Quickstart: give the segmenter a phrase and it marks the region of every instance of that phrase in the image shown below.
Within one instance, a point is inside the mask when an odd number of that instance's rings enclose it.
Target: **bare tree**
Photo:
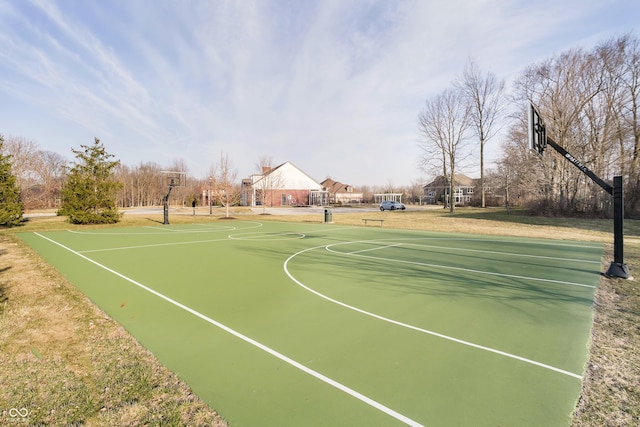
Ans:
[[[516,82],[517,98],[523,106],[527,101],[536,105],[545,119],[547,132],[556,142],[574,155],[590,168],[594,166],[594,153],[586,149],[585,136],[581,129],[581,124],[584,119],[585,106],[601,91],[602,82],[592,71],[592,64],[587,59],[587,55],[581,49],[572,49],[528,68]],[[559,155],[552,150],[548,150],[540,164],[540,172],[544,177],[544,204],[555,210],[569,212],[577,210],[577,201],[583,196],[585,180],[580,171],[568,162],[562,160]]]
[[[603,42],[590,52],[577,49],[568,50],[540,63],[528,67],[515,82],[515,99],[522,105],[526,100],[536,105],[545,119],[548,135],[597,175],[605,180],[610,180],[615,175],[627,176],[625,208],[628,214],[637,212],[640,201],[640,175],[638,171],[640,162],[640,42],[637,37],[628,35]],[[610,198],[594,183],[552,150],[548,150],[543,160],[539,161],[538,176],[543,176],[545,189],[542,193],[546,204],[556,212],[608,213],[610,209]]]
[[[470,109],[461,92],[454,89],[447,89],[427,101],[424,109],[419,115],[419,130],[423,139],[420,144],[424,153],[423,164],[430,164],[441,159],[442,163],[443,176],[447,182],[449,189],[448,196],[452,199],[448,202],[450,212],[454,211],[455,203],[453,199],[455,183],[456,166],[467,154],[465,144],[465,135],[470,122]]]
[[[521,116],[509,128],[504,142],[502,146],[502,158],[497,162],[496,169],[488,171],[487,179],[493,190],[494,195],[504,197],[504,204],[507,209],[514,205],[521,205],[531,201],[540,199],[545,189],[543,176],[539,172],[539,165],[535,156],[531,154],[528,144],[526,118]]]
[[[20,136],[9,135],[5,137],[4,146],[4,151],[11,155],[12,163],[12,170],[16,177],[18,186],[21,187],[25,184],[27,185],[36,179],[36,171],[38,167],[39,159],[39,148],[36,142]]]
[[[24,206],[28,209],[51,208],[56,206],[60,198],[60,194],[65,175],[64,167],[69,163],[66,158],[59,154],[53,152],[40,150],[36,142],[19,136],[10,136],[6,138],[3,150],[12,156],[13,168]]]
[[[616,168],[620,175],[628,177],[625,185],[626,191],[625,209],[628,214],[637,213],[640,208],[640,39],[636,36],[628,34],[621,37],[604,42],[596,48],[596,54],[600,60],[600,65],[605,71],[605,78],[608,84],[603,92],[606,94],[607,104],[612,112],[612,137],[618,157],[616,161]]]
[[[256,202],[258,199],[263,207],[263,213],[266,212],[266,207],[269,202],[273,206],[273,191],[279,187],[282,183],[279,175],[271,173],[273,166],[272,159],[270,156],[264,155],[259,158],[256,164],[258,174],[254,175],[252,184],[255,185],[258,190],[256,194]]]
[[[409,197],[412,203],[416,203],[422,204],[422,197],[424,190],[424,181],[417,179],[413,180],[405,190]]]
[[[484,153],[485,145],[496,133],[499,129],[498,122],[503,112],[504,98],[504,80],[499,80],[493,72],[482,73],[476,63],[470,59],[463,72],[462,78],[454,84],[461,91],[470,104],[470,119],[479,141],[479,151],[481,191],[481,207],[486,207],[485,193],[484,160]]]
[[[162,176],[161,171],[165,169],[157,163],[151,162],[146,162],[130,168],[126,178],[130,180],[129,186],[130,188],[131,200],[129,206],[158,206],[161,202],[163,196],[167,189],[161,188]]]
[[[52,208],[56,206],[60,203],[61,193],[66,171],[65,168],[69,161],[63,156],[55,152],[49,151],[38,151],[38,158],[36,175],[41,187],[40,196],[40,206],[46,208]]]
[[[219,160],[213,169],[214,173],[210,176],[214,177],[216,188],[215,192],[218,200],[226,210],[226,217],[229,217],[229,208],[230,206],[238,203],[240,198],[240,189],[237,180],[237,171],[234,167],[227,153],[221,152]]]

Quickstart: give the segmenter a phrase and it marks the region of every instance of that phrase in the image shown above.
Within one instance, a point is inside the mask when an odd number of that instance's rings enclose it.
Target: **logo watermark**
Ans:
[[[7,411],[3,411],[3,415],[8,416],[8,421],[14,423],[28,423],[29,419],[29,410],[25,407],[20,408],[11,408]]]

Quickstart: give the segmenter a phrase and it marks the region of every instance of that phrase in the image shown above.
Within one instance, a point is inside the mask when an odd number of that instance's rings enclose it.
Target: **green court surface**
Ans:
[[[567,426],[580,391],[591,327],[593,296],[600,277],[602,245],[593,243],[450,234],[322,224],[238,221],[217,223],[20,234],[22,238],[184,380],[234,426]]]

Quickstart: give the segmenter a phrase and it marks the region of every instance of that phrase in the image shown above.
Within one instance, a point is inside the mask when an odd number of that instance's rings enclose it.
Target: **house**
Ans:
[[[261,174],[255,174],[242,180],[241,205],[248,206],[264,205],[269,206],[293,206],[326,205],[328,201],[328,192],[317,182],[291,162],[286,162],[276,167],[264,167]]]
[[[461,174],[455,174],[454,180],[453,199],[455,204],[462,205],[466,205],[470,203],[474,196],[474,190],[477,184],[476,180],[465,175]],[[444,203],[446,200],[450,200],[449,193],[450,190],[448,181],[446,180],[444,176],[438,176],[430,183],[424,186],[424,193],[426,202],[432,204],[440,202]]]
[[[327,178],[321,184],[324,189],[328,192],[329,202],[331,204],[344,204],[363,203],[363,192],[355,192],[352,186]]]

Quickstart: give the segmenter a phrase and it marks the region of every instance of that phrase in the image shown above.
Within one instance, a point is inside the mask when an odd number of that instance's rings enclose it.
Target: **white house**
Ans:
[[[264,167],[262,174],[255,174],[242,181],[241,204],[247,206],[265,205],[270,206],[295,206],[324,205],[328,203],[328,193],[320,184],[300,169],[290,162],[286,162],[274,168]]]

